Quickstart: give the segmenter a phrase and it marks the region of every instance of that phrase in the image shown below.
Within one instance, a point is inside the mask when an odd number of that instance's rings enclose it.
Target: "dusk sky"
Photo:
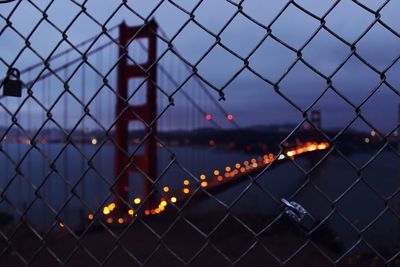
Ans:
[[[221,103],[235,118],[241,126],[297,123],[302,120],[301,113],[275,92],[271,86],[246,69],[225,89],[226,101]],[[383,84],[361,109],[363,115],[378,129],[386,132],[394,128],[397,122],[397,111],[399,103],[400,80],[399,75],[400,63],[396,62],[386,73],[387,81],[396,89],[397,94]],[[380,82],[380,77],[362,62],[353,56],[332,78],[333,86],[357,107]],[[381,72],[400,55],[400,38],[377,23],[356,45],[358,54]],[[328,77],[346,58],[352,49],[323,29],[302,51],[303,59]],[[369,27],[376,17],[350,0],[342,0],[325,18],[327,27],[351,44]],[[299,62],[280,83],[280,91],[303,110],[313,103],[326,87],[327,81]],[[269,36],[249,59],[250,67],[264,77],[276,83],[296,58],[296,54]],[[299,50],[319,26],[318,21],[291,4],[271,26],[273,35]],[[264,37],[267,31],[239,13],[220,35],[222,43],[241,56],[246,57]],[[218,45],[198,65],[200,75],[215,86],[220,89],[243,65],[244,63]],[[157,22],[171,39],[190,17],[168,1],[152,0],[127,1],[129,6],[143,17],[147,17],[154,8],[162,2],[154,14]],[[186,60],[195,64],[215,41],[214,37],[191,21],[173,41],[175,47]],[[204,0],[194,12],[195,21],[217,35],[238,9],[226,0]],[[323,118],[323,128],[343,128],[355,115],[353,108],[331,90],[314,107],[321,110]],[[280,0],[244,0],[242,6],[245,13],[264,25],[268,25],[288,2]],[[61,36],[48,22],[42,22],[30,39],[31,47],[46,58],[60,40]],[[22,1],[19,8],[10,18],[15,29],[26,37],[43,16],[27,1]],[[80,10],[77,1],[55,0],[49,7],[47,13],[52,22],[63,31]],[[100,33],[102,29],[83,13],[67,32],[69,42],[76,44]],[[1,60],[11,63],[24,46],[23,40],[8,27],[0,37]],[[118,7],[121,1],[101,1],[91,0],[86,3],[87,12],[101,23],[105,22],[113,11]],[[400,31],[399,1],[390,1],[380,12],[381,20],[398,35]],[[300,0],[295,2],[320,18],[336,1]],[[143,21],[123,6],[107,24],[107,29],[124,21],[129,25],[140,25]],[[185,75],[183,63],[169,53],[161,62],[179,81],[183,81]],[[26,50],[14,65],[21,69],[41,61],[33,53]],[[4,28],[5,20],[15,3],[1,4],[0,28]],[[199,0],[174,0],[173,2],[190,12]],[[386,1],[358,1],[374,11]],[[34,104],[31,109],[22,109],[21,116],[29,112],[42,116]],[[33,1],[40,9],[44,9],[51,1]],[[13,111],[20,100],[8,100],[7,104]],[[112,59],[113,54],[104,56],[112,60],[101,59],[104,65],[116,63]],[[34,88],[37,98],[46,98],[40,92],[39,84]],[[76,93],[80,91],[79,82],[70,82]],[[356,122],[353,127],[369,130],[362,122]],[[72,106],[70,115],[78,117],[77,109]],[[167,47],[159,41],[159,55]],[[57,52],[69,48],[69,44],[62,44]],[[113,94],[103,94],[103,103]],[[2,61],[0,73],[5,73],[6,68]],[[208,88],[215,98],[219,97],[217,92]],[[70,55],[71,59],[79,55],[75,52]],[[178,102],[175,109],[183,111]],[[104,42],[110,39],[101,37]],[[112,35],[116,36],[117,32],[113,31]]]

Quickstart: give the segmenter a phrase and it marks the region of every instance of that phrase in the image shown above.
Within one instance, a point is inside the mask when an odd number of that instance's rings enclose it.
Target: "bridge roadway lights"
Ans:
[[[180,188],[175,188],[167,186],[163,186],[163,196],[161,197],[151,205],[143,205],[144,200],[139,197],[134,198],[129,205],[125,205],[121,208],[118,208],[117,203],[113,202],[103,207],[102,212],[96,216],[100,220],[110,225],[123,225],[128,224],[138,216],[144,217],[162,214],[168,209],[169,205],[176,205],[180,202],[184,203],[185,199],[191,197],[191,192],[200,186],[209,192],[223,188],[227,185],[239,181],[243,178],[247,179],[248,175],[261,171],[268,165],[276,161],[275,167],[280,162],[282,163],[288,160],[293,160],[297,157],[316,153],[322,150],[328,149],[331,145],[327,142],[320,142],[313,141],[304,143],[296,142],[296,146],[288,148],[284,152],[277,155],[272,153],[266,154],[250,160],[246,160],[242,163],[237,163],[232,166],[226,166],[224,171],[214,170],[210,177],[204,174],[199,175],[200,182],[193,187],[188,179],[184,180]],[[313,226],[313,222],[312,218],[306,218],[303,220],[304,214],[304,210],[299,206],[295,204],[288,205],[288,202],[283,201],[290,209],[286,210],[289,216],[301,223],[302,226],[307,229]],[[90,213],[86,218],[90,221],[96,220],[95,214]]]

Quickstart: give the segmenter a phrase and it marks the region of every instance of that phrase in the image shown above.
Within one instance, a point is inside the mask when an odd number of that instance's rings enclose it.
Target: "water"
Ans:
[[[86,213],[114,200],[110,190],[114,182],[114,146],[106,143],[103,147],[85,144],[80,144],[76,146],[59,144],[40,144],[36,150],[29,145],[6,143],[2,145],[5,152],[0,155],[0,166],[1,170],[0,185],[4,192],[5,200],[0,205],[0,209],[17,217],[21,216],[15,210],[23,212],[28,208],[27,216],[34,224],[44,228],[49,227],[54,221],[55,217],[70,225],[78,225],[81,218],[80,210]],[[205,147],[169,147],[176,155],[176,164],[172,160],[172,155],[168,150],[160,148],[159,152],[158,173],[163,175],[157,178],[156,186],[161,190],[165,186],[169,186],[173,192],[175,188],[180,191],[185,179],[192,181],[194,176],[198,177],[202,174],[211,174],[215,168],[225,167],[226,165],[250,159],[249,155],[228,151],[222,151]],[[143,177],[135,173],[130,176],[130,194],[132,198],[143,197]],[[19,175],[16,171],[17,166],[19,170]],[[131,150],[137,148],[132,145]]]
[[[400,222],[398,214],[400,214],[400,198],[396,191],[400,189],[400,159],[396,154],[389,151],[385,151],[377,156],[370,164],[366,164],[374,154],[374,150],[360,154],[350,155],[345,159],[337,155],[328,156],[325,162],[308,176],[298,167],[289,162],[267,171],[257,180],[257,184],[248,187],[251,182],[246,180],[225,191],[214,195],[217,199],[223,201],[227,206],[231,205],[230,213],[236,216],[254,230],[260,231],[270,223],[281,211],[279,203],[281,198],[289,198],[299,203],[309,211],[318,222],[325,221],[324,225],[330,229],[346,250],[351,247],[359,240],[358,232],[362,233],[363,239],[377,249],[389,250],[399,245]],[[225,207],[213,199],[208,198],[191,206],[187,214],[202,217],[225,212]],[[305,170],[309,170],[322,155],[314,159],[297,159],[296,163]],[[361,242],[356,251],[370,251],[366,245]],[[356,167],[363,169],[358,177]],[[257,217],[266,220],[260,223]],[[350,165],[347,161],[352,161],[355,165]]]
[[[250,181],[246,180],[222,192],[214,194],[212,198],[204,198],[190,203],[185,211],[188,215],[201,217],[225,212],[226,206],[232,205],[230,212],[239,218],[244,218],[248,215],[255,215],[261,218],[273,218],[280,212],[279,201],[282,197],[290,198],[301,204],[319,221],[331,214],[326,223],[342,241],[345,246],[351,246],[358,238],[356,230],[364,229],[363,238],[379,247],[392,247],[397,245],[397,235],[400,226],[395,212],[400,212],[399,200],[396,193],[400,183],[399,158],[393,153],[386,150],[361,172],[361,181],[358,177],[356,170],[345,160],[338,156],[331,156],[318,168],[307,177],[299,168],[289,162],[269,170],[257,180],[257,184],[248,187]],[[24,211],[32,224],[44,230],[49,228],[56,218],[73,227],[79,225],[89,210],[95,210],[114,199],[109,191],[114,179],[114,147],[108,144],[102,147],[80,143],[77,147],[55,144],[37,145],[43,155],[28,145],[5,143],[2,148],[7,154],[2,153],[0,157],[0,166],[1,170],[0,185],[3,191],[4,199],[0,205],[0,210],[7,212],[18,218]],[[172,191],[181,191],[183,180],[202,174],[211,174],[214,169],[222,170],[225,166],[251,159],[254,155],[205,147],[169,147],[175,153],[178,164],[172,162],[172,155],[165,149],[159,148],[159,173],[163,173],[155,185],[160,189],[168,185]],[[130,196],[135,197],[143,197],[142,186],[142,178],[135,174],[130,176]],[[349,155],[348,159],[360,166],[367,162],[371,153]],[[295,161],[304,169],[310,168],[315,159],[299,159]],[[267,220],[264,225],[254,225],[248,220],[249,226],[260,229],[271,221]],[[81,153],[91,160],[92,169],[87,163]],[[333,215],[332,201],[337,201]],[[385,205],[385,199],[393,195]],[[17,165],[20,175],[15,171]],[[376,219],[386,208],[380,218]],[[20,159],[24,160],[18,165]]]

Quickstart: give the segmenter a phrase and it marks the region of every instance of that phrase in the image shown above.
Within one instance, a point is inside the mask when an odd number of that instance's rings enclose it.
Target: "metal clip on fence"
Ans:
[[[285,214],[297,223],[306,230],[308,231],[312,229],[315,225],[316,223],[316,219],[302,206],[298,203],[293,201],[289,201],[283,198],[281,200],[285,208],[284,209]]]

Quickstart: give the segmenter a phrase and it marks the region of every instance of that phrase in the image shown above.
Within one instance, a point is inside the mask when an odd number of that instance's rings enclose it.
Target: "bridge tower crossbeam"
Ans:
[[[156,123],[150,124],[157,118],[157,65],[156,61],[157,53],[157,30],[158,26],[155,19],[142,26],[136,27],[130,27],[123,23],[119,26],[119,42],[120,46],[119,53],[120,59],[117,71],[117,88],[118,98],[116,104],[116,130],[115,141],[117,145],[115,153],[115,177],[117,180],[115,185],[116,201],[117,210],[124,213],[128,206],[124,203],[129,203],[129,174],[133,172],[137,172],[139,168],[146,176],[144,182],[143,195],[147,197],[152,187],[152,180],[156,178],[157,174],[157,142],[153,136],[157,131],[157,127]],[[151,135],[144,141],[144,154],[130,157],[128,153],[129,141],[129,123],[133,121],[144,121],[146,130]],[[133,40],[144,39],[148,39],[148,53],[147,62],[139,64],[128,64],[128,46]],[[139,105],[131,105],[128,100],[128,89],[129,80],[136,78],[144,78],[146,86],[146,103]],[[133,160],[134,165],[130,164],[130,160]],[[127,166],[138,166],[134,167],[127,168]],[[151,124],[150,128],[145,125]]]

